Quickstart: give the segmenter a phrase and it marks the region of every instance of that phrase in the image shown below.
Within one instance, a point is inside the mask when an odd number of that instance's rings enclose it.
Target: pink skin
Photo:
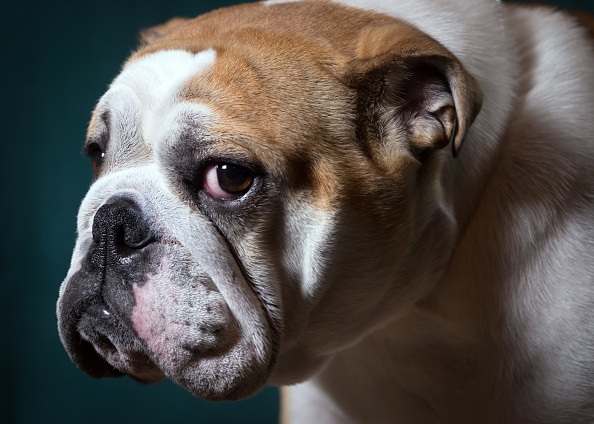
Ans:
[[[209,280],[200,275],[191,273],[183,278],[179,278],[179,271],[168,257],[163,258],[160,271],[155,275],[149,274],[146,282],[142,285],[133,284],[135,303],[131,317],[134,329],[139,337],[146,343],[156,364],[167,374],[166,370],[186,365],[204,357],[223,354],[237,340],[234,319],[222,297]]]
[[[203,177],[203,181],[202,186],[205,191],[209,193],[212,197],[228,200],[232,200],[238,197],[224,191],[221,187],[218,180],[217,171],[217,164],[210,164],[205,170]]]
[[[152,274],[148,274],[146,283],[141,286],[134,284],[133,289],[135,300],[135,306],[132,312],[131,319],[135,330],[139,337],[147,342],[153,339],[159,334],[154,335],[155,329],[153,325],[160,312],[157,309],[159,293],[154,288],[157,277]],[[162,272],[168,272],[171,267],[171,263],[168,257],[163,257],[161,264],[161,268]]]
[[[156,293],[150,288],[154,283],[155,276],[150,274],[149,273],[147,282],[141,288],[136,284],[133,285],[134,296],[136,301],[136,305],[133,310],[131,318],[135,329],[140,338],[146,341],[153,339],[155,336],[153,326],[153,322],[158,311],[155,310],[155,306],[157,302]]]

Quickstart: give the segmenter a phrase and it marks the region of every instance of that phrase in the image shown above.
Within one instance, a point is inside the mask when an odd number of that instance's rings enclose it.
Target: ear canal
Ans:
[[[425,152],[429,149],[441,149],[451,144],[454,158],[458,155],[468,130],[480,110],[482,103],[482,96],[474,79],[466,72],[455,58],[444,56],[403,58],[399,79],[390,83],[388,89],[398,91],[403,101],[399,111],[402,115],[402,120],[410,136],[409,140],[412,151]]]
[[[182,24],[186,23],[190,19],[177,17],[171,19],[163,24],[141,30],[139,34],[139,38],[140,46],[143,47],[148,45],[156,41],[169,33],[174,29]]]
[[[454,142],[458,126],[458,119],[455,102],[448,85],[440,71],[424,62],[420,62],[411,67],[404,65],[405,69],[397,74],[394,81],[389,82],[390,90],[395,91],[402,102],[397,107],[397,112],[406,132],[410,149],[417,157],[422,157],[428,152],[446,147],[450,143]]]
[[[468,130],[482,107],[482,93],[476,81],[464,68],[460,61],[438,42],[412,26],[403,23],[398,25],[391,25],[369,28],[363,31],[357,45],[357,58],[350,62],[345,77],[347,84],[359,91],[359,98],[367,101],[362,112],[367,116],[378,116],[378,121],[373,126],[385,127],[376,132],[385,135],[395,133],[387,125],[398,126],[398,133],[406,136],[393,137],[400,142],[405,138],[410,150],[415,156],[422,157],[434,150],[443,148],[451,144],[454,158],[458,155]],[[393,141],[382,139],[383,144]]]

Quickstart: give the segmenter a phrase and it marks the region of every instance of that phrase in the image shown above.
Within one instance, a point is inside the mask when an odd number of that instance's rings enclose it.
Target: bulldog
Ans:
[[[216,401],[248,397],[266,385],[282,386],[282,419],[292,423],[581,423],[594,422],[594,53],[588,16],[578,17],[543,7],[505,6],[494,0],[319,0],[258,2],[219,10],[194,19],[176,19],[141,33],[142,42],[97,105],[90,123],[85,147],[96,177],[79,209],[76,241],[70,269],[61,287],[57,310],[60,337],[73,363],[93,377],[128,375],[147,384],[167,377],[195,395]]]

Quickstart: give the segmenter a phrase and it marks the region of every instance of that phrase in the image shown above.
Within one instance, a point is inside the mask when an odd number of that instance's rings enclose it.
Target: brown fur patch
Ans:
[[[373,176],[366,175],[373,166],[359,166],[370,157],[357,141],[358,88],[346,84],[364,60],[368,67],[401,55],[443,54],[455,60],[439,43],[405,22],[385,15],[320,1],[289,3],[279,5],[247,4],[215,11],[185,22],[177,21],[151,43],[141,48],[130,60],[161,50],[180,49],[196,52],[214,48],[218,57],[211,68],[187,82],[182,94],[184,100],[203,103],[211,108],[221,121],[211,129],[223,143],[237,143],[258,158],[267,171],[287,180],[293,189],[306,188],[316,206],[329,210],[340,196],[339,188],[350,182],[373,181]],[[406,174],[393,165],[375,169],[379,176],[388,170],[393,179]],[[456,89],[475,91],[475,87],[460,86]],[[471,121],[465,120],[460,127],[464,131]],[[344,180],[336,182],[337,174]]]

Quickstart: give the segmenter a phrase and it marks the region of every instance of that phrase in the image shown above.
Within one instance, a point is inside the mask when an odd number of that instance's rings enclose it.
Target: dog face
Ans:
[[[61,288],[58,310],[60,336],[73,362],[96,377],[128,374],[139,381],[152,382],[167,376],[196,395],[211,399],[235,399],[247,396],[266,384],[289,384],[305,379],[336,353],[402,312],[432,287],[426,282],[442,270],[453,245],[454,227],[438,180],[444,160],[450,160],[449,144],[456,155],[467,130],[481,107],[481,94],[475,82],[454,57],[433,39],[401,21],[325,2],[276,5],[255,4],[221,10],[190,21],[178,20],[144,33],[145,45],[130,59],[96,107],[89,127],[86,145],[96,178],[81,206],[78,218],[78,238],[69,272]]]

